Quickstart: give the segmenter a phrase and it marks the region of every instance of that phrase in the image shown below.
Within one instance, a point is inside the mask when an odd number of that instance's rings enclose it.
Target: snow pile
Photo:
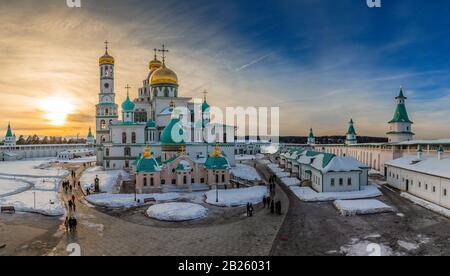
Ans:
[[[298,178],[294,178],[284,177],[286,178],[281,178],[282,183],[287,186],[289,187],[292,186],[299,186],[301,182],[300,181]]]
[[[21,193],[6,197],[0,199],[0,206],[14,206],[17,211],[22,212],[26,212],[37,213],[49,216],[61,216],[65,214],[65,210],[59,198],[59,194],[55,192],[43,191],[33,191],[29,190]],[[36,208],[34,208],[34,196],[36,199]]]
[[[397,242],[399,246],[408,251],[415,251],[419,249],[420,247],[420,245],[416,243],[408,242],[399,240],[398,242]]]
[[[111,208],[130,208],[140,206],[145,204],[145,199],[153,199],[157,202],[170,201],[176,200],[180,198],[180,194],[176,193],[152,194],[138,194],[136,198],[140,201],[139,203],[135,201],[135,194],[104,194],[96,194],[85,197],[86,201],[94,205],[102,207]]]
[[[268,191],[266,186],[258,186],[254,187],[242,189],[220,190],[218,192],[218,202],[216,202],[216,190],[212,190],[206,193],[206,202],[209,204],[224,207],[228,207],[243,206],[248,203],[257,204],[262,202],[263,197],[267,195]]]
[[[163,204],[158,204],[150,207],[146,212],[149,217],[152,218],[163,221],[172,221],[176,222],[193,220],[200,219],[206,217],[208,213],[208,209],[200,205],[191,203],[167,203]]]
[[[101,167],[95,167],[86,170],[80,178],[81,184],[84,190],[88,188],[94,188],[96,175],[98,176],[100,185],[100,191],[102,192],[111,193],[113,189],[117,182],[120,174],[124,180],[129,178],[129,174],[123,170],[105,170]]]
[[[447,217],[450,218],[450,210],[444,207],[435,204],[417,197],[408,193],[401,193],[401,196],[411,201],[416,204],[432,211],[439,214]]]
[[[19,193],[31,188],[31,185],[25,182],[19,180],[7,179],[0,179],[0,197],[8,196],[11,195]]]
[[[96,162],[97,159],[96,156],[88,156],[90,157],[75,158],[77,159],[67,160],[57,160],[61,163],[72,164],[78,164],[89,163]]]
[[[351,216],[360,215],[373,214],[389,212],[394,212],[393,208],[387,205],[380,201],[376,200],[336,200],[333,204],[339,211],[342,216]]]
[[[392,256],[393,252],[392,248],[388,246],[383,244],[373,243],[369,241],[361,241],[358,239],[353,239],[349,245],[341,247],[340,252],[347,256]]]
[[[306,202],[330,201],[341,200],[360,199],[376,197],[381,196],[382,194],[377,187],[369,185],[368,186],[361,187],[361,191],[343,192],[321,193],[317,193],[309,187],[299,187],[295,186],[289,187],[299,199]]]
[[[50,167],[50,159],[41,159],[39,160],[13,161],[5,162],[0,162],[0,175],[3,176],[29,177],[53,177],[57,178],[66,176],[70,173],[65,170],[59,170],[55,168]]]
[[[232,168],[231,173],[233,175],[238,178],[245,180],[252,181],[261,181],[261,178],[255,168],[247,165],[241,164],[236,164],[236,167]]]
[[[275,173],[278,178],[290,177],[290,173],[286,172],[277,172]]]

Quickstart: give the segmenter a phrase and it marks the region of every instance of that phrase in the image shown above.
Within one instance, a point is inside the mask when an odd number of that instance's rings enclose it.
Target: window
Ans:
[[[166,183],[166,182],[163,178],[161,181],[161,185],[165,185]]]
[[[146,187],[147,187],[147,179],[145,176],[143,179],[143,186]]]
[[[225,174],[223,172],[222,177],[222,182],[225,183]]]
[[[342,186],[343,186],[343,178],[340,178],[339,181],[339,185]]]
[[[447,189],[444,189],[443,192],[444,196],[447,196]]]
[[[106,148],[105,153],[106,156],[108,157],[110,155],[110,151],[109,148]]]
[[[433,187],[433,193],[437,192],[436,191],[436,187],[434,185]]]
[[[219,183],[219,176],[220,175],[216,174],[216,183]]]
[[[125,168],[129,168],[129,162],[127,159],[125,162]]]
[[[132,144],[135,144],[136,142],[136,134],[134,131],[132,134]]]
[[[331,180],[331,186],[335,186],[335,180],[333,177]]]
[[[203,178],[202,177],[200,181],[203,185],[205,183],[205,179]]]
[[[152,186],[153,188],[154,184],[154,178],[152,178],[154,177],[150,178],[150,186]]]
[[[127,147],[125,147],[124,150],[124,155],[127,156],[131,156],[131,148]]]
[[[106,127],[106,121],[105,120],[101,120],[100,123],[100,127],[101,129],[105,129]]]
[[[109,110],[107,107],[105,110],[105,115],[108,116],[109,114]]]
[[[122,144],[126,144],[127,142],[127,136],[126,132],[123,132],[122,135]]]
[[[184,175],[183,180],[183,184],[187,184],[187,177],[188,176]]]
[[[348,178],[347,185],[350,186],[352,185],[352,179],[350,178]]]
[[[173,179],[172,182],[173,185],[176,185],[176,179]]]
[[[419,182],[419,188],[421,188],[421,182]]]
[[[428,184],[425,184],[425,190],[428,190]]]

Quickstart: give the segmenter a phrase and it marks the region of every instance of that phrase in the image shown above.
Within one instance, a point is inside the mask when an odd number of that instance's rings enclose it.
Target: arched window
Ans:
[[[110,151],[108,147],[105,151],[105,155],[108,157],[110,155]]]
[[[132,144],[135,144],[136,142],[136,133],[134,132],[132,132]]]
[[[107,107],[105,110],[105,115],[109,115],[109,109]]]
[[[222,177],[222,183],[225,183],[225,175],[223,172]]]
[[[122,135],[122,143],[125,144],[127,143],[127,136],[126,132],[123,132]]]
[[[147,185],[147,178],[145,177],[143,178],[144,182],[143,180],[143,186],[146,187]]]
[[[220,175],[216,174],[216,183],[219,183],[219,176]]]
[[[100,123],[100,127],[101,129],[105,129],[106,127],[106,121],[105,120],[101,120]]]
[[[127,156],[131,156],[131,149],[129,147],[125,147],[124,150],[124,155]]]

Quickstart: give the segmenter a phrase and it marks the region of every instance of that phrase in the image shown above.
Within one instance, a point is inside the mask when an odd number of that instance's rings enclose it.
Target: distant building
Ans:
[[[7,131],[5,136],[4,145],[4,146],[8,147],[12,147],[16,145],[16,137],[13,133],[11,129],[10,123],[8,123]]]
[[[414,140],[413,139],[414,134],[411,127],[413,123],[409,118],[405,103],[406,98],[404,95],[403,88],[401,88],[399,96],[396,97],[397,105],[393,118],[389,123],[389,131],[387,134],[389,143],[395,143]]]
[[[313,145],[316,144],[316,139],[314,135],[313,130],[311,127],[310,130],[307,140],[307,144],[309,145]]]
[[[95,138],[93,134],[92,133],[91,128],[90,126],[89,131],[87,137],[87,139],[86,140],[88,145],[95,145]]]
[[[352,118],[349,123],[349,127],[347,132],[346,135],[346,145],[353,145],[357,144],[357,135],[354,126],[354,122]]]

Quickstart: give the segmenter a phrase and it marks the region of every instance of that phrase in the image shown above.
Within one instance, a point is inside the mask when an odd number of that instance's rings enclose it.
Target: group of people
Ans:
[[[67,181],[63,181],[62,184],[63,189],[66,195],[67,194],[70,192],[70,194],[72,194],[73,188],[73,187],[70,182],[69,180],[65,180]]]
[[[266,207],[270,210],[271,214],[275,214],[280,215],[282,214],[282,205],[280,200],[275,201],[275,199],[273,199],[270,197],[265,197],[264,195],[263,200],[263,204],[265,209]]]
[[[66,232],[70,232],[72,233],[76,232],[77,224],[77,220],[74,214],[69,217],[68,215],[65,220],[65,224]]]

